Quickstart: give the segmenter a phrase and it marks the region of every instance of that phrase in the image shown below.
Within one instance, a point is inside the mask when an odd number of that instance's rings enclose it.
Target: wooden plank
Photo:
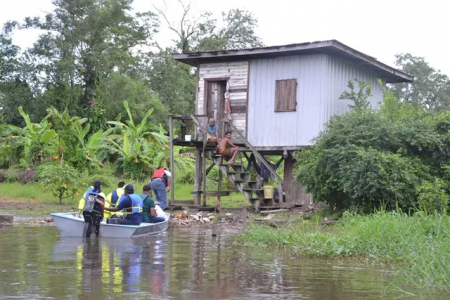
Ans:
[[[271,214],[282,213],[289,212],[289,210],[287,209],[278,209],[276,210],[268,210],[260,212],[260,214],[264,215],[265,214]]]
[[[243,99],[233,99],[235,100],[230,100],[230,105],[233,106],[237,105],[240,106],[247,106],[246,101]]]
[[[234,113],[246,113],[247,111],[247,107],[245,106],[231,106],[231,112]]]
[[[168,204],[169,205],[171,205],[174,201],[174,195],[175,191],[174,187],[175,177],[174,155],[173,142],[173,121],[172,117],[169,117],[169,129],[170,149],[170,169],[172,176],[171,175],[170,186],[171,191],[170,196],[170,200]]]
[[[304,206],[308,206],[312,201],[312,194],[307,194],[304,187],[298,183],[295,177],[294,172],[294,168],[295,160],[290,153],[286,158],[284,164],[284,181],[286,205],[287,204]]]
[[[198,147],[195,151],[195,171],[194,186],[194,190],[197,191],[201,190],[202,182],[202,162],[201,155],[202,149]],[[194,197],[194,204],[196,205],[200,205],[201,199],[201,194],[195,194]]]

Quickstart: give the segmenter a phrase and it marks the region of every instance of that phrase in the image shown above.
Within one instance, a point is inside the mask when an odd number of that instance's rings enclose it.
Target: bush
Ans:
[[[39,167],[38,172],[37,178],[40,184],[46,188],[46,190],[50,190],[53,195],[59,199],[59,204],[62,204],[62,199],[68,198],[73,196],[77,193],[78,187],[81,181],[81,174],[75,169],[69,165],[64,163],[54,163],[52,164],[44,164]]]
[[[19,181],[19,174],[18,176],[17,172],[12,171],[8,171],[4,176],[5,180],[5,182],[10,183],[15,183]]]
[[[325,202],[341,210],[352,208],[358,208],[364,211],[371,211],[382,204],[388,209],[394,209],[398,206],[404,210],[419,207],[428,211],[435,209],[441,210],[448,202],[448,182],[450,178],[447,165],[450,160],[450,117],[449,113],[434,114],[398,101],[390,92],[386,92],[380,109],[376,111],[363,104],[363,100],[367,101],[367,92],[360,92],[351,97],[347,94],[348,99],[362,97],[348,114],[332,117],[325,130],[318,136],[314,149],[303,151],[297,154],[296,174],[298,179],[312,195],[315,202]]]

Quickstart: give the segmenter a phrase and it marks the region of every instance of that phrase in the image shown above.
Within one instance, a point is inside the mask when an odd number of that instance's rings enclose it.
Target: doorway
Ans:
[[[225,100],[225,96],[227,81],[225,80],[221,80],[219,81],[206,81],[206,90],[205,88],[206,96],[206,110],[207,120],[206,122],[207,124],[210,118],[214,118],[219,127],[219,135],[222,139],[225,131],[223,119],[224,117]]]

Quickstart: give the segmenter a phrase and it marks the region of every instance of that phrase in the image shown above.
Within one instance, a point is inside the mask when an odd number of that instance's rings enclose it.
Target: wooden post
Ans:
[[[218,188],[218,193],[217,202],[218,202],[217,204],[220,209],[221,198],[222,186],[222,172],[219,166],[219,171]]]
[[[195,153],[195,170],[194,187],[194,191],[197,192],[201,190],[202,186],[202,177],[203,179],[202,172],[203,169],[202,164],[202,149],[200,148],[196,148]],[[200,205],[201,201],[201,194],[195,192],[194,197],[194,205]]]
[[[244,205],[242,212],[243,220],[243,227],[244,231],[246,229],[247,217],[247,209]]]
[[[170,169],[172,176],[170,184],[170,191],[171,189],[169,204],[168,202],[168,206],[174,203],[174,191],[175,173],[174,158],[173,139],[173,121],[172,116],[169,116],[169,128],[170,148]]]
[[[204,134],[203,149],[202,153],[203,157],[202,158],[202,163],[203,171],[202,169],[203,187],[203,201],[202,205],[205,206],[206,206],[206,152],[207,136],[205,132]]]

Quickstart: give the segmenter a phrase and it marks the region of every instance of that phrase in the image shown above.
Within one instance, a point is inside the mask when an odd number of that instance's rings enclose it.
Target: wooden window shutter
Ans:
[[[297,101],[296,93],[297,93],[297,79],[287,79],[285,80],[276,80],[275,97],[275,107],[274,112],[285,112],[296,111]]]

